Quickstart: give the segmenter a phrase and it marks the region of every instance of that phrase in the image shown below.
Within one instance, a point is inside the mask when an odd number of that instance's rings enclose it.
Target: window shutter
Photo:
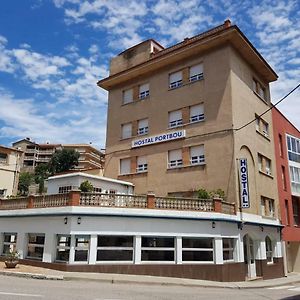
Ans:
[[[149,91],[149,84],[147,83],[148,84],[144,84],[140,86],[139,87],[139,93],[143,93],[144,92]]]
[[[177,149],[175,150],[170,150],[168,154],[170,155],[168,155],[169,157],[169,161],[179,160],[182,159],[182,151],[181,149]]]
[[[141,156],[137,157],[137,164],[138,166],[141,165],[147,164],[147,160],[146,156]]]
[[[204,145],[200,145],[198,146],[194,146],[190,147],[190,156],[192,157],[204,155]]]
[[[201,64],[200,64],[190,67],[190,77],[200,74],[204,73],[203,72],[203,65]]]
[[[133,89],[128,89],[130,90],[125,90],[123,93],[123,103],[125,104],[129,103],[133,101]]]
[[[129,174],[130,172],[131,165],[131,161],[130,158],[126,158],[128,159],[121,159],[120,162],[120,174]]]
[[[181,71],[174,73],[170,74],[169,78],[169,82],[171,83],[176,82],[182,80],[182,71]]]
[[[180,110],[176,110],[178,111],[173,111],[169,113],[169,122],[171,122],[182,119],[182,111]]]
[[[138,127],[139,129],[142,128],[148,127],[148,119],[141,119],[143,120],[139,120],[138,123]]]
[[[128,124],[123,124],[122,127],[122,138],[128,138],[132,136],[132,123],[126,123]]]
[[[198,116],[204,114],[204,105],[202,104],[198,104],[200,105],[191,106],[190,109],[190,117],[193,117]]]

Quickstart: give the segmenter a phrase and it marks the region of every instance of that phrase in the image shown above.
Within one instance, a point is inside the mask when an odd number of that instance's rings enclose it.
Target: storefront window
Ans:
[[[59,261],[68,262],[69,260],[70,249],[71,237],[70,235],[57,235],[57,243],[56,260]]]
[[[185,261],[192,262],[190,261],[195,261],[199,262],[201,261],[205,262],[209,261],[213,262],[214,258],[213,239],[214,238],[182,238],[182,260]]]
[[[141,260],[144,261],[170,261],[168,262],[174,261],[175,246],[174,245],[174,238],[172,237],[142,237],[142,245]]]
[[[43,234],[39,234],[32,233],[28,234],[28,247],[27,258],[42,260],[43,256],[45,239],[45,235]]]

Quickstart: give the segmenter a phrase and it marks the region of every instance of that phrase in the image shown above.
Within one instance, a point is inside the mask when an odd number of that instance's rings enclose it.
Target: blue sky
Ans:
[[[280,98],[300,82],[300,1],[256,1],[212,0],[208,1],[192,0],[160,0],[156,1],[120,0],[10,0],[1,2],[0,19],[0,144],[9,146],[12,142],[25,137],[29,137],[38,142],[91,143],[99,148],[105,148],[107,93],[96,86],[96,81],[108,75],[109,59],[128,47],[148,38],[153,38],[163,45],[168,46],[222,23],[228,18],[241,29],[279,75],[279,80],[271,85],[272,98],[274,102]],[[296,126],[300,129],[300,94],[299,90],[278,106]]]

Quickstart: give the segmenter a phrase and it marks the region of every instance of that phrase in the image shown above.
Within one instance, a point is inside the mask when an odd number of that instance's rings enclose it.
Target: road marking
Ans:
[[[298,288],[293,288],[287,290],[294,291],[300,291],[300,287],[296,287]]]
[[[289,285],[291,286],[285,285],[287,286],[280,286],[268,288],[268,289],[272,290],[276,290],[287,289],[293,288],[296,286],[293,286]]]
[[[45,296],[41,295],[30,294],[20,293],[16,293],[4,292],[0,292],[0,295],[9,295],[16,296],[31,297],[39,297],[41,298]]]

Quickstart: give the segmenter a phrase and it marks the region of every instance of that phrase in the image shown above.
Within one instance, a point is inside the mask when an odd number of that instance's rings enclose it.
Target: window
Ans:
[[[70,248],[71,240],[71,236],[69,235],[57,235],[57,239],[56,254],[56,259],[57,261],[68,262],[69,260]]]
[[[183,83],[182,78],[182,71],[178,71],[178,72],[173,73],[169,75],[169,88],[172,89],[177,88],[181,86],[182,86]]]
[[[279,151],[280,157],[284,158],[283,157],[283,145],[282,136],[280,133],[278,137],[279,137]]]
[[[294,166],[290,166],[290,172],[291,186],[292,194],[299,195],[300,197],[300,168]]]
[[[75,254],[74,261],[77,262],[85,262],[88,260],[89,250],[89,243],[90,237],[86,235],[81,235],[83,236],[75,236]]]
[[[59,194],[63,194],[68,193],[72,190],[72,186],[60,186],[59,189]]]
[[[97,261],[133,261],[133,236],[98,236],[97,245]]]
[[[292,200],[293,213],[294,225],[296,226],[300,226],[299,208],[299,201],[298,199],[293,197]]]
[[[287,136],[288,152],[288,156],[290,161],[292,161],[300,163],[300,139],[291,136]]]
[[[0,198],[3,197],[5,197],[7,190],[8,189],[0,189]]]
[[[183,124],[182,116],[182,112],[181,110],[177,110],[175,111],[169,112],[169,128],[172,128],[180,126]]]
[[[273,217],[275,216],[274,200],[266,197],[261,197],[261,212],[262,216]]]
[[[122,127],[122,136],[121,134],[122,139],[124,139],[132,137],[132,123],[126,123],[128,124],[123,124]]]
[[[264,156],[260,154],[258,154],[258,165],[259,171],[263,173],[271,176],[272,174],[271,164],[271,160]]]
[[[269,124],[267,122],[257,115],[256,116],[256,131],[257,131],[263,135],[263,136],[268,137],[269,137]]]
[[[266,91],[264,87],[263,87],[261,83],[260,83],[255,79],[253,79],[253,91],[257,94],[264,100],[266,100]]]
[[[192,82],[197,81],[203,79],[203,65],[201,64],[200,64],[190,67],[189,74],[189,81]]]
[[[233,261],[234,259],[234,239],[232,238],[223,238],[222,242],[223,244],[223,260],[226,261]]]
[[[149,94],[149,84],[147,83],[148,84],[144,84],[140,86],[139,87],[139,99],[143,99],[149,96],[150,92]]]
[[[175,256],[174,255],[175,252],[174,239],[173,237],[142,237],[141,259],[143,261],[174,261]]]
[[[205,162],[204,149],[204,145],[200,145],[198,146],[194,146],[190,147],[190,164],[192,165],[196,165],[203,164]]]
[[[286,190],[287,189],[286,178],[285,171],[285,167],[283,166],[281,166],[281,170],[282,184],[283,190]]]
[[[137,168],[136,170],[139,174],[139,172],[143,172],[147,171],[148,167],[147,163],[147,159],[146,156],[141,156],[137,157]]]
[[[204,106],[203,104],[199,104],[190,107],[190,122],[192,123],[202,121],[204,120]]]
[[[289,200],[285,199],[285,207],[286,221],[286,225],[289,226],[290,226],[290,222],[289,207],[288,201]]]
[[[45,235],[43,234],[35,234],[31,233],[29,234],[28,235],[28,247],[27,258],[36,259],[42,260],[43,256],[44,249]]]
[[[182,240],[182,260],[185,262],[197,261],[201,261],[205,262],[209,261],[213,262],[214,259],[213,240],[212,238],[187,238],[183,237]]]
[[[125,174],[129,174],[131,170],[131,159],[129,158],[125,158],[127,159],[121,159],[120,162],[120,173],[121,175]]]
[[[0,164],[7,164],[7,160],[8,156],[6,153],[0,153]]]
[[[102,188],[94,187],[93,188],[93,192],[96,193],[101,193],[102,192]]]
[[[130,89],[123,91],[123,104],[125,104],[133,102],[133,89]]]
[[[268,264],[273,263],[273,245],[272,241],[268,235],[265,239],[266,250],[266,254],[267,262]]]
[[[3,254],[6,254],[16,250],[17,234],[18,233],[4,233],[3,244]]]
[[[148,119],[141,119],[143,120],[139,120],[138,123],[138,133],[136,134],[140,135],[144,135],[148,133]]]
[[[182,156],[182,151],[181,149],[178,149],[174,150],[170,150],[168,153],[168,168],[174,168],[179,167],[183,165]]]

